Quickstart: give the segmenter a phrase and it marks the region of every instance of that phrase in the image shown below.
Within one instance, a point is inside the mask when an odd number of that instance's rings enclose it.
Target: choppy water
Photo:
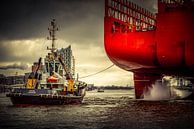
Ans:
[[[5,94],[0,94],[0,129],[5,129],[9,128],[20,129],[26,128],[33,129],[94,129],[194,129],[194,102],[190,101],[150,101],[134,100],[134,90],[110,90],[103,93],[99,93],[95,91],[88,92],[84,99],[83,104],[75,105],[49,106],[40,106],[18,107],[12,106],[10,99],[5,97]]]

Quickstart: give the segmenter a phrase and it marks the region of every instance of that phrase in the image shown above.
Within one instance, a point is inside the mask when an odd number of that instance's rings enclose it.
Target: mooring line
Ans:
[[[102,70],[92,74],[88,74],[90,75],[80,77],[80,79],[85,78],[96,75],[105,71],[113,67],[115,65],[113,64],[108,67]]]

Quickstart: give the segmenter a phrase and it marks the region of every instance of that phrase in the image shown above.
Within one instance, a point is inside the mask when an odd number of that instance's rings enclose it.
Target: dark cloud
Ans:
[[[11,53],[12,53],[10,49],[8,49],[5,47],[1,45],[0,48],[0,53],[1,57],[0,58],[0,62],[6,62],[7,60],[7,56],[8,58],[12,56]],[[0,44],[2,44],[1,42]]]
[[[4,70],[13,69],[18,69],[25,70],[29,67],[25,64],[16,64],[15,62],[15,64],[3,66],[0,66],[0,70]]]
[[[48,35],[48,30],[47,30],[50,20],[54,18],[56,19],[59,26],[59,31],[56,38],[65,40],[70,43],[75,42],[81,44],[90,44],[99,45],[103,46],[103,24],[104,4],[104,0],[16,0],[18,1],[10,0],[2,0],[0,6],[0,14],[1,18],[0,23],[0,63],[14,61],[12,62],[22,61],[20,60],[29,62],[37,57],[31,52],[29,56],[26,52],[26,49],[29,49],[28,46],[21,46],[21,43],[9,43],[16,40],[24,41],[22,40],[33,40],[37,38],[46,38]],[[17,50],[20,54],[20,57],[16,52]],[[34,47],[34,44],[27,44]],[[21,53],[23,50],[23,56]],[[15,46],[14,44],[19,44]],[[43,42],[39,42],[40,44]],[[20,49],[17,48],[20,47]]]
[[[46,50],[46,43],[44,46],[43,42],[42,44],[43,40],[33,39],[35,40],[24,40],[2,41],[0,43],[0,56],[1,54],[0,60],[0,64],[3,63],[8,63],[13,62],[11,63],[19,62],[23,62],[27,63],[37,59],[44,51],[45,48]]]
[[[104,7],[104,0],[2,0],[0,6],[0,14],[1,18],[0,23],[0,40],[5,40],[24,39],[38,37],[46,37],[47,33],[47,29],[49,22],[52,18],[56,18],[59,24],[61,31],[59,34],[59,38],[65,38],[70,41],[74,41],[79,42],[80,40],[84,42],[92,42],[89,40],[93,39],[102,38],[103,34],[103,29]],[[136,3],[150,10],[154,10],[152,6],[156,4],[156,0],[132,0]]]
[[[78,33],[78,37],[83,35],[81,34],[85,33],[87,26],[83,27],[83,23],[87,23],[87,20],[89,20],[89,26],[93,22],[94,28],[97,21],[100,17],[103,22],[103,0],[47,0],[19,0],[15,1],[11,0],[1,1],[0,10],[0,14],[1,18],[0,23],[0,39],[8,40],[17,39],[23,39],[37,37],[42,37],[47,35],[47,29],[49,21],[53,18],[56,18],[60,26],[61,30],[71,30],[71,28],[76,29],[74,26],[82,25],[77,29],[83,29],[78,31],[72,30]],[[63,31],[64,35],[66,34],[66,31]],[[59,35],[62,37],[63,33]],[[83,33],[80,32],[83,30]],[[70,33],[71,35],[75,35]],[[68,39],[68,34],[67,37]]]

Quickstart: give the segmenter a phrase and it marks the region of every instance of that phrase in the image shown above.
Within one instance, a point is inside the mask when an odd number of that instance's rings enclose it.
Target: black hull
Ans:
[[[194,93],[193,91],[190,95],[182,99],[185,100],[190,100],[194,101]]]
[[[177,90],[180,92],[178,93],[182,95],[178,96],[180,97],[176,99],[185,100],[192,100],[193,102],[194,98],[194,89],[190,87],[189,88],[187,87],[174,87],[176,91]]]
[[[82,102],[84,96],[56,96],[50,95],[34,96],[27,96],[16,94],[7,94],[7,97],[10,97],[11,100],[14,105],[56,105],[73,104],[78,104]]]

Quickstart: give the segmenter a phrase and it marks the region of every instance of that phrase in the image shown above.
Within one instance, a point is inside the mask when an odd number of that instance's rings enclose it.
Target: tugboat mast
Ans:
[[[47,50],[51,50],[51,53],[55,54],[54,53],[55,49],[56,51],[55,44],[55,40],[57,40],[56,37],[56,31],[58,31],[58,28],[56,24],[56,20],[54,18],[51,22],[49,29],[48,27],[49,33],[49,37],[46,39],[51,40],[52,40],[52,47],[51,48],[47,47]]]

